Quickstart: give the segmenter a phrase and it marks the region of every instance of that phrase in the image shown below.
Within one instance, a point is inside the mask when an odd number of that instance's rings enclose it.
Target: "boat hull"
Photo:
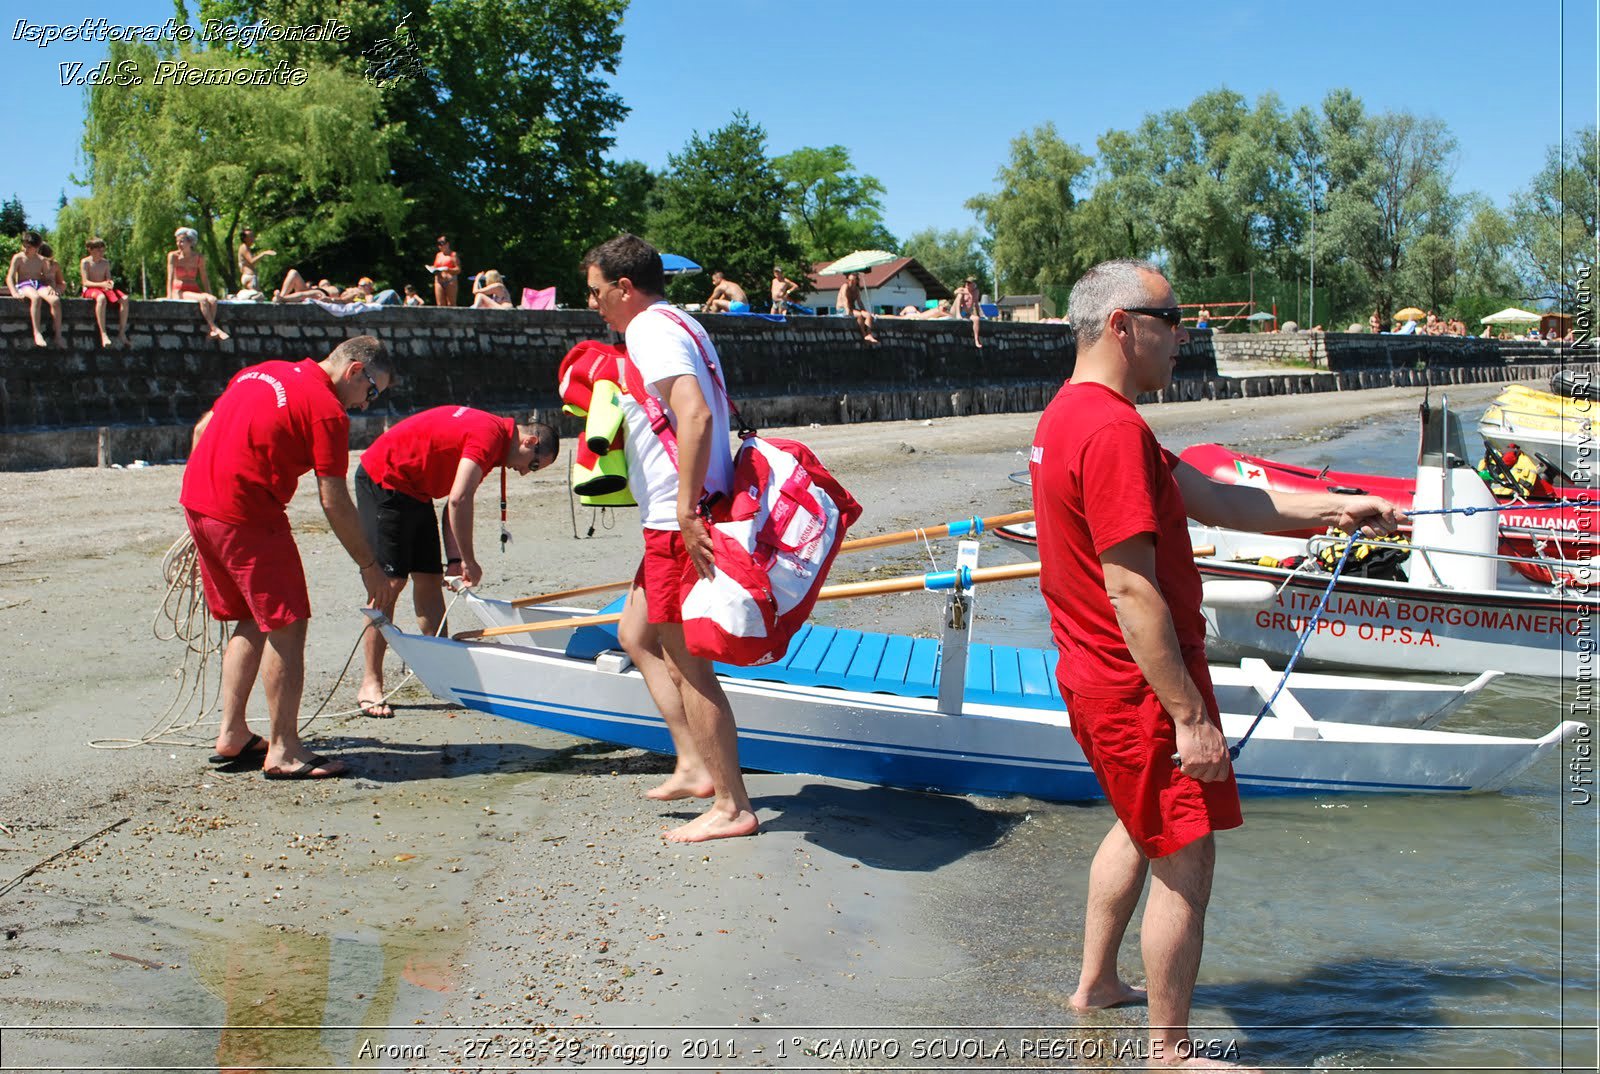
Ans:
[[[1597,642],[1596,615],[1600,602],[1593,598],[1545,591],[1440,589],[1343,575],[1305,646],[1304,659],[1321,665],[1401,671],[1472,673],[1487,667],[1514,674],[1572,678],[1593,673]],[[1266,580],[1281,588],[1273,603],[1259,608],[1207,607],[1208,652],[1216,661],[1260,657],[1281,666],[1294,651],[1300,633],[1327,585],[1328,574],[1267,567],[1235,559],[1268,556],[1279,558],[1305,554],[1305,541],[1191,526],[1192,542],[1217,546],[1217,556],[1195,559],[1204,579]]]
[[[738,722],[740,763],[744,767],[943,793],[1024,796],[1073,802],[1101,797],[1099,785],[1073,737],[1065,711],[971,703],[958,715],[940,713],[934,700],[722,677]],[[641,677],[619,653],[571,656],[562,649],[458,642],[403,633],[372,611],[390,645],[434,694],[450,702],[568,734],[668,754],[672,744]],[[1263,719],[1235,766],[1242,793],[1253,795],[1324,793],[1455,793],[1498,789],[1579,725],[1565,724],[1539,741],[1328,723],[1299,723],[1274,716]],[[1224,730],[1231,742],[1243,736],[1252,721],[1248,714],[1225,713]]]

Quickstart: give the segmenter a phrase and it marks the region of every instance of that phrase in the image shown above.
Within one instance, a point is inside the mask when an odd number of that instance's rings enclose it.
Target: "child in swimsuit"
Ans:
[[[52,287],[54,272],[48,268],[41,251],[43,240],[37,232],[29,231],[22,236],[23,250],[12,257],[6,275],[6,286],[12,297],[28,299],[35,345],[42,348],[47,346],[40,320],[40,303],[49,306],[54,328],[54,342],[57,347],[64,346],[59,294]]]
[[[108,303],[119,308],[119,346],[125,348],[129,345],[127,334],[129,307],[125,293],[115,288],[108,260],[104,258],[105,241],[94,236],[85,243],[88,255],[80,260],[80,273],[83,298],[93,301],[102,347],[110,348],[111,344],[106,327],[106,312]]]

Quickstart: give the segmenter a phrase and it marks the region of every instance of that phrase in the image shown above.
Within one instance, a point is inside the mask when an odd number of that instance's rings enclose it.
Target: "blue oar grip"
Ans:
[[[924,588],[929,591],[946,590],[958,588],[966,589],[971,587],[971,570],[965,566],[951,571],[933,572],[924,575]]]
[[[976,517],[959,521],[947,523],[948,535],[953,536],[962,536],[968,534],[980,535],[984,532],[983,519]]]

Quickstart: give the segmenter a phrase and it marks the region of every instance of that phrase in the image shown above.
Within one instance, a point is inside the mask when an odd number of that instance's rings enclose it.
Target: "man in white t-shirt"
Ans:
[[[629,356],[648,393],[659,402],[678,445],[675,465],[638,400],[624,398],[629,484],[640,506],[646,548],[619,623],[620,642],[642,674],[671,734],[678,757],[673,775],[646,795],[652,799],[714,798],[707,813],[665,834],[670,841],[689,842],[754,834],[759,828],[739,768],[736,727],[731,707],[709,660],[690,654],[684,642],[682,601],[697,579],[714,577],[711,537],[697,509],[705,493],[727,492],[733,482],[727,406],[706,365],[718,361],[714,346],[698,324],[664,300],[665,279],[659,252],[638,237],[623,233],[593,249],[584,259],[590,307],[625,338]]]

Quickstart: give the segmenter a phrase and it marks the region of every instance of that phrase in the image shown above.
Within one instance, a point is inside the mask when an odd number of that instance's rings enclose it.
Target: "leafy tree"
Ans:
[[[1455,212],[1448,182],[1456,144],[1441,120],[1420,118],[1404,112],[1365,116],[1358,102],[1347,95],[1331,95],[1324,105],[1329,187],[1319,240],[1326,236],[1328,255],[1344,259],[1361,271],[1371,303],[1386,323],[1408,282],[1401,275],[1410,254],[1421,263],[1438,262],[1442,245],[1434,239],[1417,246],[1424,235],[1445,236],[1453,229]],[[1418,264],[1416,270],[1432,276],[1435,271]]]
[[[903,252],[906,256],[914,258],[942,282],[953,289],[970,274],[978,279],[981,292],[993,293],[993,282],[989,277],[986,259],[981,248],[979,231],[975,228],[942,231],[927,229],[913,233],[905,242]]]
[[[1600,151],[1595,125],[1576,131],[1569,143],[1548,147],[1546,163],[1527,188],[1513,199],[1511,214],[1520,252],[1527,262],[1530,281],[1537,297],[1557,299],[1565,309],[1575,308],[1580,277],[1585,268],[1592,270],[1597,258],[1597,239],[1600,235]],[[1587,288],[1592,292],[1595,283],[1591,278]]]
[[[1481,197],[1475,195],[1463,200],[1466,217],[1457,242],[1457,268],[1456,295],[1452,310],[1471,327],[1476,327],[1483,316],[1509,306],[1526,302],[1524,287],[1507,253],[1515,249],[1515,236],[1511,218]]]
[[[236,287],[234,251],[239,231],[247,225],[287,257],[283,265],[326,249],[359,228],[386,235],[398,224],[404,204],[388,181],[384,135],[375,130],[379,93],[374,86],[346,72],[307,61],[305,83],[246,88],[230,85],[156,85],[153,70],[160,60],[187,62],[197,68],[259,66],[247,61],[142,44],[112,44],[111,70],[139,71],[142,84],[91,86],[83,145],[91,198],[73,218],[83,230],[101,233],[129,265],[146,264],[162,274],[157,289],[164,287],[164,258],[177,225],[196,228],[214,286]]]
[[[345,42],[252,41],[250,51],[271,61],[315,59],[338,64],[376,84],[381,95],[380,126],[389,136],[393,179],[412,209],[399,240],[405,272],[417,275],[419,250],[431,254],[433,234],[448,233],[469,272],[492,266],[533,284],[557,283],[577,293],[580,256],[620,202],[613,184],[620,176],[602,159],[627,108],[605,81],[618,69],[624,0],[341,0],[201,0],[201,14],[244,27],[262,18],[273,24],[305,24],[333,16],[352,31]]]
[[[23,206],[19,197],[13,195],[10,199],[0,204],[0,236],[15,237],[28,229],[28,224]]]
[[[669,169],[656,185],[656,206],[649,216],[647,235],[661,250],[687,256],[710,271],[717,270],[759,295],[775,264],[792,264],[801,255],[783,218],[784,183],[766,152],[766,133],[743,112],[737,110],[729,124],[703,137],[696,131],[678,154],[669,156]],[[707,288],[703,281],[676,280],[671,285],[672,296],[682,301],[701,296]]]
[[[965,205],[976,213],[988,235],[1000,291],[1029,292],[1069,286],[1094,262],[1081,245],[1078,215],[1082,199],[1080,189],[1086,182],[1092,159],[1060,138],[1053,123],[1048,122],[1012,140],[1010,161],[997,171],[998,191],[971,198]]]
[[[633,160],[605,164],[605,187],[608,192],[604,210],[589,232],[591,238],[590,247],[620,232],[643,234],[660,177],[641,162]]]
[[[881,197],[886,190],[877,178],[854,173],[847,148],[836,145],[820,149],[806,147],[777,158],[773,163],[784,185],[785,204],[791,235],[808,263],[835,260],[857,249],[896,249],[896,241],[883,225]]]

